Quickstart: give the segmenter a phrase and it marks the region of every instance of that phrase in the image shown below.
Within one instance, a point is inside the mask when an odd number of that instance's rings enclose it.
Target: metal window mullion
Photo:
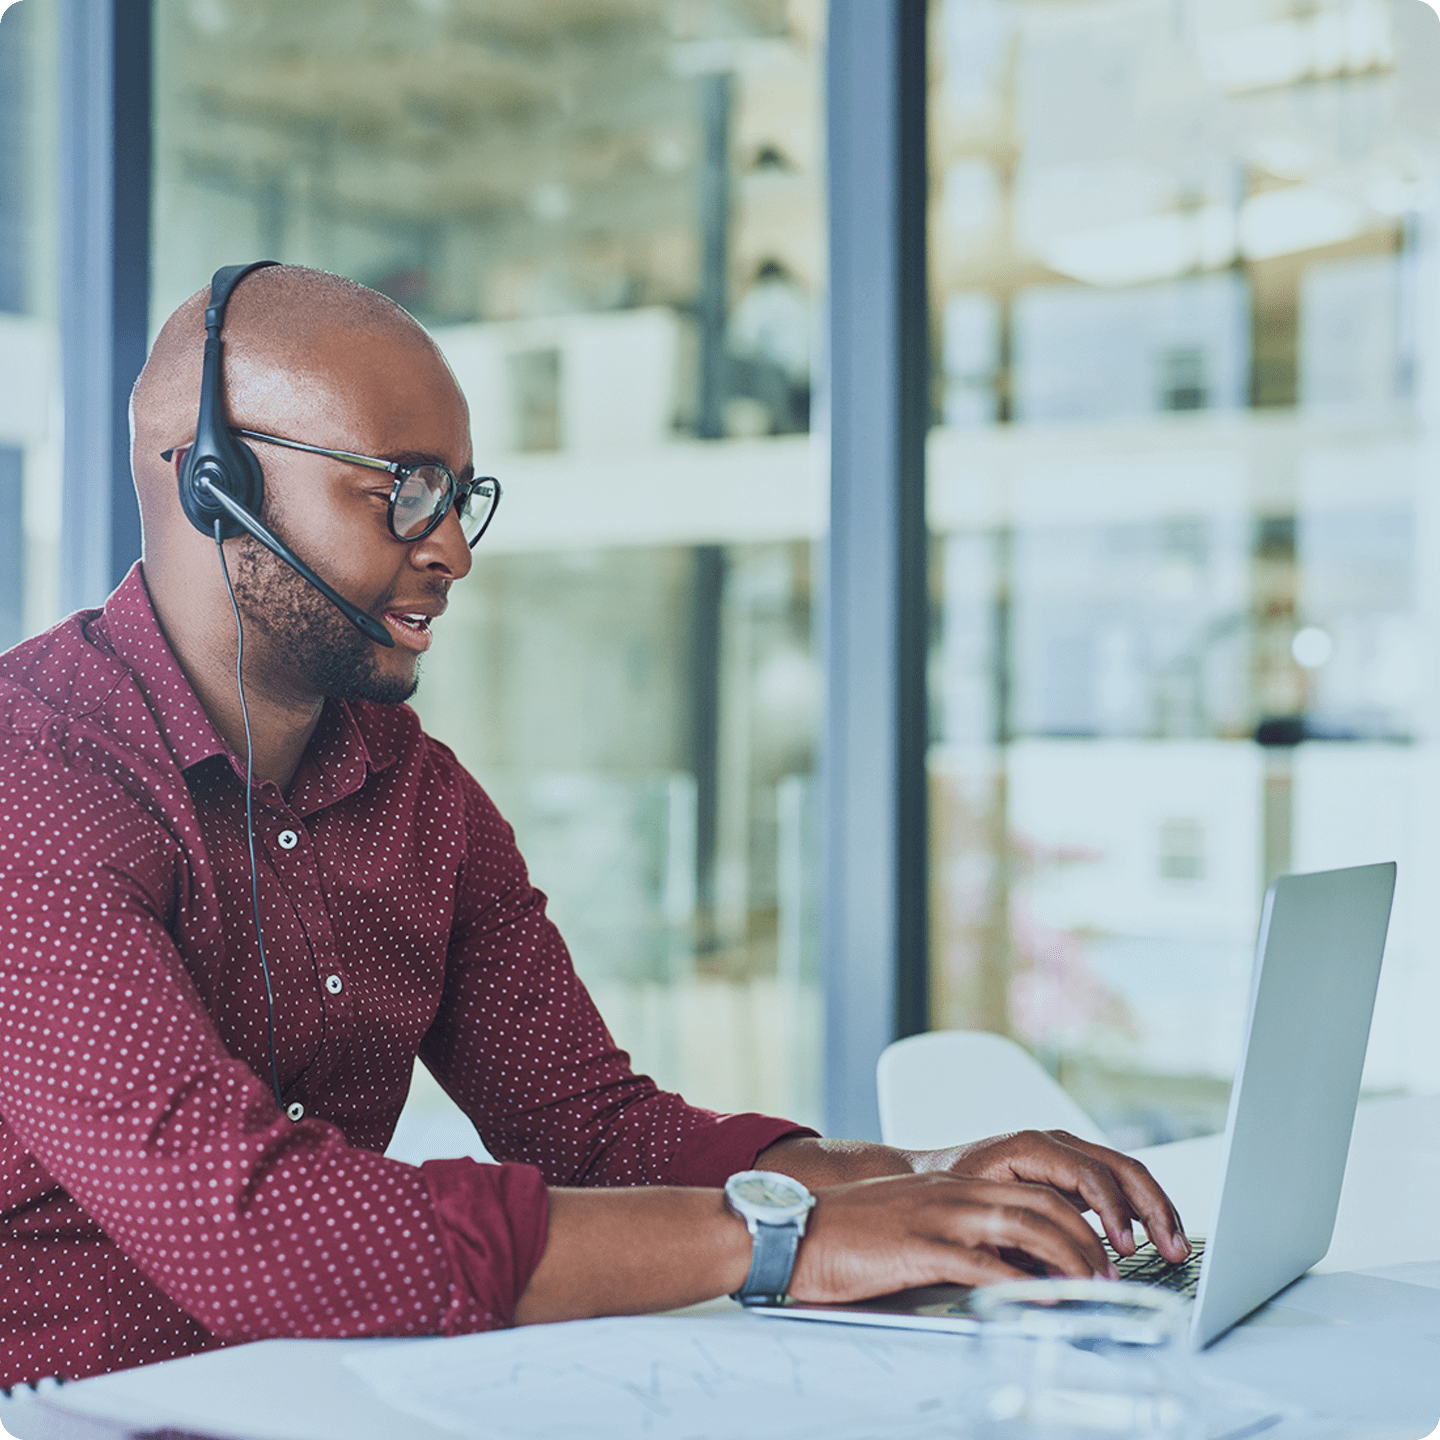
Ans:
[[[64,611],[99,604],[139,553],[139,521],[129,471],[127,409],[129,390],[145,358],[148,322],[151,167],[151,0],[61,0],[61,73],[65,95],[61,131],[60,315],[65,418],[60,600]]]
[[[878,1135],[874,1063],[887,1042],[926,1026],[928,979],[925,668],[927,613],[924,446],[929,414],[926,260],[925,47],[926,6],[922,0],[832,0],[826,49],[830,264],[828,383],[831,507],[826,573],[827,709],[822,757],[823,873],[822,938],[826,1000],[826,1125],[831,1132],[866,1139]]]

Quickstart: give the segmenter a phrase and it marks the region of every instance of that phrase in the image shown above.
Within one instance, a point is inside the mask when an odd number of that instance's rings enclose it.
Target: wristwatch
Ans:
[[[744,1221],[752,1237],[752,1260],[745,1282],[731,1297],[748,1307],[781,1305],[785,1299],[798,1250],[815,1198],[804,1185],[787,1175],[761,1170],[748,1170],[730,1176],[723,1189],[727,1207]]]

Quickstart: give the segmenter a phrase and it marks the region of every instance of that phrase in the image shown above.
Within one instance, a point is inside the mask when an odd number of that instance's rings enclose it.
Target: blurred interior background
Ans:
[[[1373,1092],[1440,1088],[1440,951],[1431,877],[1440,872],[1440,366],[1440,23],[1419,0],[933,0],[929,7],[930,325],[930,1024],[1008,1033],[1026,1043],[1120,1142],[1135,1145],[1219,1129],[1237,1056],[1259,903],[1274,874],[1394,857],[1401,873],[1366,1083]],[[813,0],[153,0],[150,332],[219,265],[263,255],[339,271],[389,294],[435,331],[470,401],[477,465],[502,477],[507,499],[428,656],[417,708],[500,803],[602,1012],[639,1067],[701,1104],[822,1120],[816,751],[825,700],[818,631],[828,473],[810,422],[825,350],[824,4]],[[52,0],[20,0],[0,20],[0,646],[46,627],[62,613],[60,308],[60,28]],[[417,1087],[406,1144],[434,1149],[447,1122],[432,1091]]]

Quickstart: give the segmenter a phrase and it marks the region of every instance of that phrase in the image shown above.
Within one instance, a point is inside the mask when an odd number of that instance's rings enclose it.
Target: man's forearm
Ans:
[[[632,1189],[551,1189],[550,1220],[545,1251],[516,1307],[515,1323],[526,1324],[605,1315],[638,1314],[674,1308],[729,1293],[741,1287],[750,1265],[751,1240],[744,1223],[727,1210],[720,1190],[670,1187],[644,1187]]]
[[[938,1173],[951,1170],[972,1147],[962,1145],[932,1150],[904,1150],[873,1142],[820,1138],[794,1138],[780,1141],[762,1151],[756,1162],[757,1168],[770,1169],[796,1178],[813,1190],[826,1186],[891,1175]]]
[[[838,1184],[884,1176],[910,1174],[917,1168],[910,1153],[872,1142],[835,1139],[798,1137],[779,1141],[762,1151],[756,1162],[756,1167],[789,1175],[814,1190]]]
[[[690,1304],[737,1290],[748,1271],[752,1241],[743,1223],[726,1208],[720,1190],[694,1188],[642,1187],[631,1189],[551,1189],[550,1222],[545,1252],[516,1308],[515,1322],[523,1324],[593,1316],[651,1312]],[[858,1180],[911,1173],[914,1168],[907,1153],[867,1142],[794,1137],[774,1143],[760,1154],[756,1166],[791,1175],[814,1190]]]

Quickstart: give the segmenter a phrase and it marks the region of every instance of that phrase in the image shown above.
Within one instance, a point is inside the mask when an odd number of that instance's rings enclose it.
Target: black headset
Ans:
[[[294,554],[259,518],[263,497],[263,471],[254,451],[233,434],[228,423],[223,392],[223,342],[221,335],[226,308],[233,290],[248,273],[280,263],[266,260],[221,268],[214,273],[205,319],[206,332],[199,409],[194,440],[184,457],[178,475],[179,499],[185,514],[196,528],[218,542],[246,531],[320,591],[369,639],[390,649],[396,642],[385,626],[343,597]]]
[[[199,531],[213,537],[218,520],[222,539],[241,533],[241,527],[219,497],[223,495],[258,517],[263,497],[263,473],[255,452],[233,435],[227,422],[223,391],[222,366],[224,343],[220,335],[230,295],[241,279],[252,271],[279,263],[264,260],[220,269],[214,274],[205,320],[206,333],[199,410],[194,441],[184,457],[179,473],[179,499],[186,515]]]

